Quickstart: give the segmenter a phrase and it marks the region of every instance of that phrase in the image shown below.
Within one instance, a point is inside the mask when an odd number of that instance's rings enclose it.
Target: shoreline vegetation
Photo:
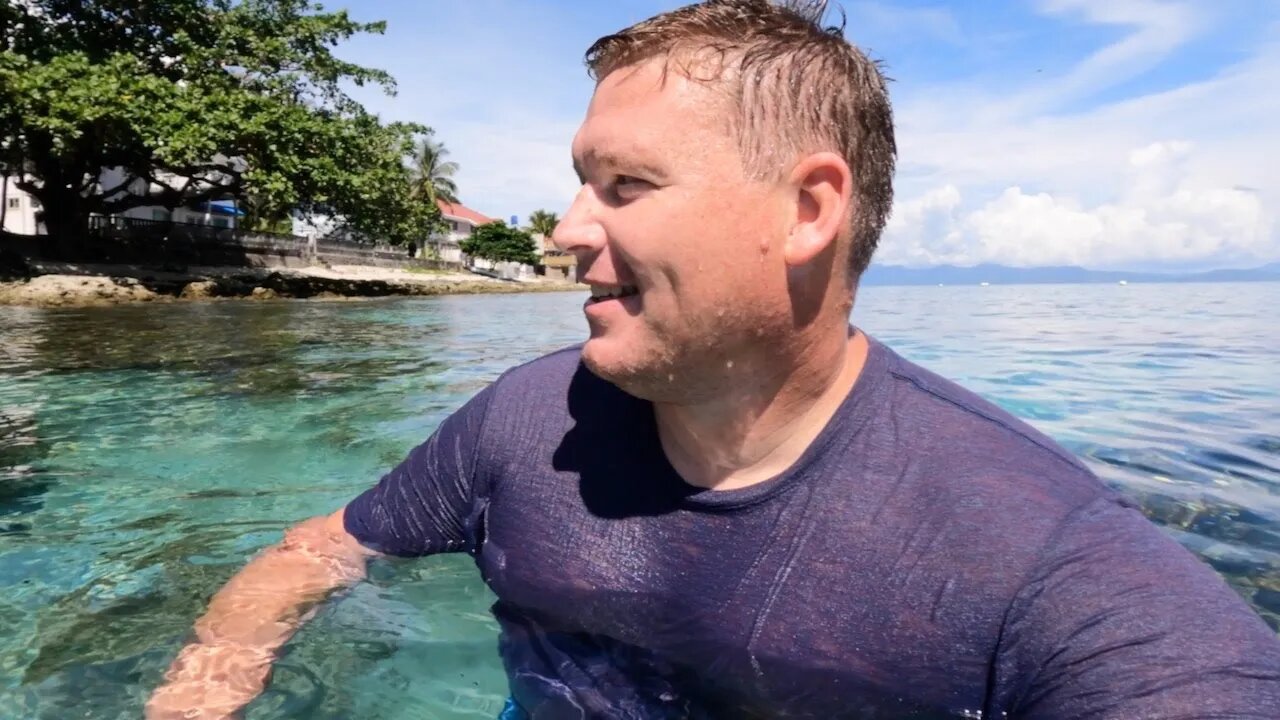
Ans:
[[[284,268],[110,265],[31,262],[32,277],[0,280],[0,305],[46,308],[81,308],[143,303],[235,299],[260,300],[283,299],[350,300],[397,296],[574,291],[586,288],[578,283],[543,279],[520,281],[503,280],[465,272],[413,270],[349,265]]]

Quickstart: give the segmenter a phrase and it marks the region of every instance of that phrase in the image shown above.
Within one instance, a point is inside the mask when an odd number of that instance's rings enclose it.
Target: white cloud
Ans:
[[[1190,143],[1183,141],[1173,141],[1171,142],[1156,142],[1144,147],[1133,150],[1129,156],[1129,164],[1136,168],[1156,166],[1185,157],[1190,151],[1192,147]]]
[[[1181,46],[1208,22],[1208,18],[1193,5],[1182,2],[1157,2],[1153,0],[1044,0],[1040,5],[1044,12],[1069,18],[1077,16],[1089,23],[1130,28],[1130,32],[1119,40],[1098,50],[1081,61],[1068,72],[1032,91],[1020,94],[1015,100],[1024,109],[1046,110],[1117,85],[1151,69]]]
[[[1180,166],[1193,151],[1191,143],[1155,143],[1130,152],[1128,189],[1119,200],[1088,207],[1070,195],[1030,192],[1013,185],[973,211],[963,212],[960,191],[950,184],[899,205],[880,258],[883,263],[912,265],[998,263],[1017,266],[1078,265],[1097,267],[1127,267],[1155,261],[1169,266],[1211,263],[1218,265],[1248,265],[1280,256],[1280,247],[1258,193],[1238,188],[1197,188],[1194,178],[1178,171]]]
[[[929,191],[914,199],[898,203],[886,226],[886,237],[894,241],[884,243],[876,259],[881,260],[888,255],[892,264],[920,266],[950,262],[947,258],[968,256],[968,249],[964,235],[960,228],[959,209],[963,200],[957,186],[948,184]]]
[[[1280,232],[1274,210],[1280,197],[1280,95],[1273,90],[1280,75],[1280,31],[1273,30],[1270,41],[1248,59],[1203,81],[1072,112],[1045,113],[1110,81],[1093,81],[1101,64],[1119,68],[1139,58],[1168,52],[1169,44],[1147,39],[1141,53],[1122,40],[1112,46],[1130,50],[1095,53],[1066,75],[1070,80],[987,102],[980,89],[953,87],[929,92],[926,99],[899,104],[901,159],[896,210],[877,259],[883,263],[910,264],[999,262],[1020,265],[1077,264],[1093,267],[1192,266],[1245,266],[1280,260]],[[1080,0],[1058,0],[1050,5],[1056,12],[1071,8],[1096,13],[1176,8],[1136,2],[1108,5]],[[1164,19],[1163,30],[1138,29],[1136,34],[1155,33],[1172,43],[1185,21]],[[964,107],[983,108],[967,116],[955,110]]]

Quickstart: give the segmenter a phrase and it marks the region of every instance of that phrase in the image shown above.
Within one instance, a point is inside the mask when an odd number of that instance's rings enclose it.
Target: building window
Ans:
[[[212,226],[218,228],[230,228],[230,222],[225,218],[215,217],[210,220]]]
[[[16,209],[20,208],[21,200],[22,199],[14,197],[16,198],[8,198],[8,209]]]
[[[169,221],[171,218],[171,214],[169,211],[162,208],[156,208],[152,210],[152,220],[159,221]]]

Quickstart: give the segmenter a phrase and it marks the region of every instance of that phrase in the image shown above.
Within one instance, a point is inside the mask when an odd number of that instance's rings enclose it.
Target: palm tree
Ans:
[[[427,128],[414,153],[412,173],[413,173],[414,192],[417,197],[433,205],[439,200],[451,203],[458,203],[456,183],[452,178],[459,168],[458,163],[444,159],[449,153],[444,144],[433,139],[435,132],[433,128]]]
[[[531,231],[543,235],[545,239],[550,239],[559,221],[556,213],[549,212],[541,209],[532,212],[528,218]]]

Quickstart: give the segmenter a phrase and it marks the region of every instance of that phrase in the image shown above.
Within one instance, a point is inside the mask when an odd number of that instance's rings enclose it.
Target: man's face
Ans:
[[[593,297],[584,308],[591,334],[582,354],[589,369],[639,397],[672,402],[691,399],[721,382],[734,361],[791,326],[781,245],[791,211],[782,183],[749,179],[744,172],[738,146],[728,129],[730,106],[723,93],[672,70],[663,78],[661,60],[615,71],[601,80],[573,145],[573,158],[584,185],[553,235],[557,244],[577,257],[579,281],[593,285]]]

